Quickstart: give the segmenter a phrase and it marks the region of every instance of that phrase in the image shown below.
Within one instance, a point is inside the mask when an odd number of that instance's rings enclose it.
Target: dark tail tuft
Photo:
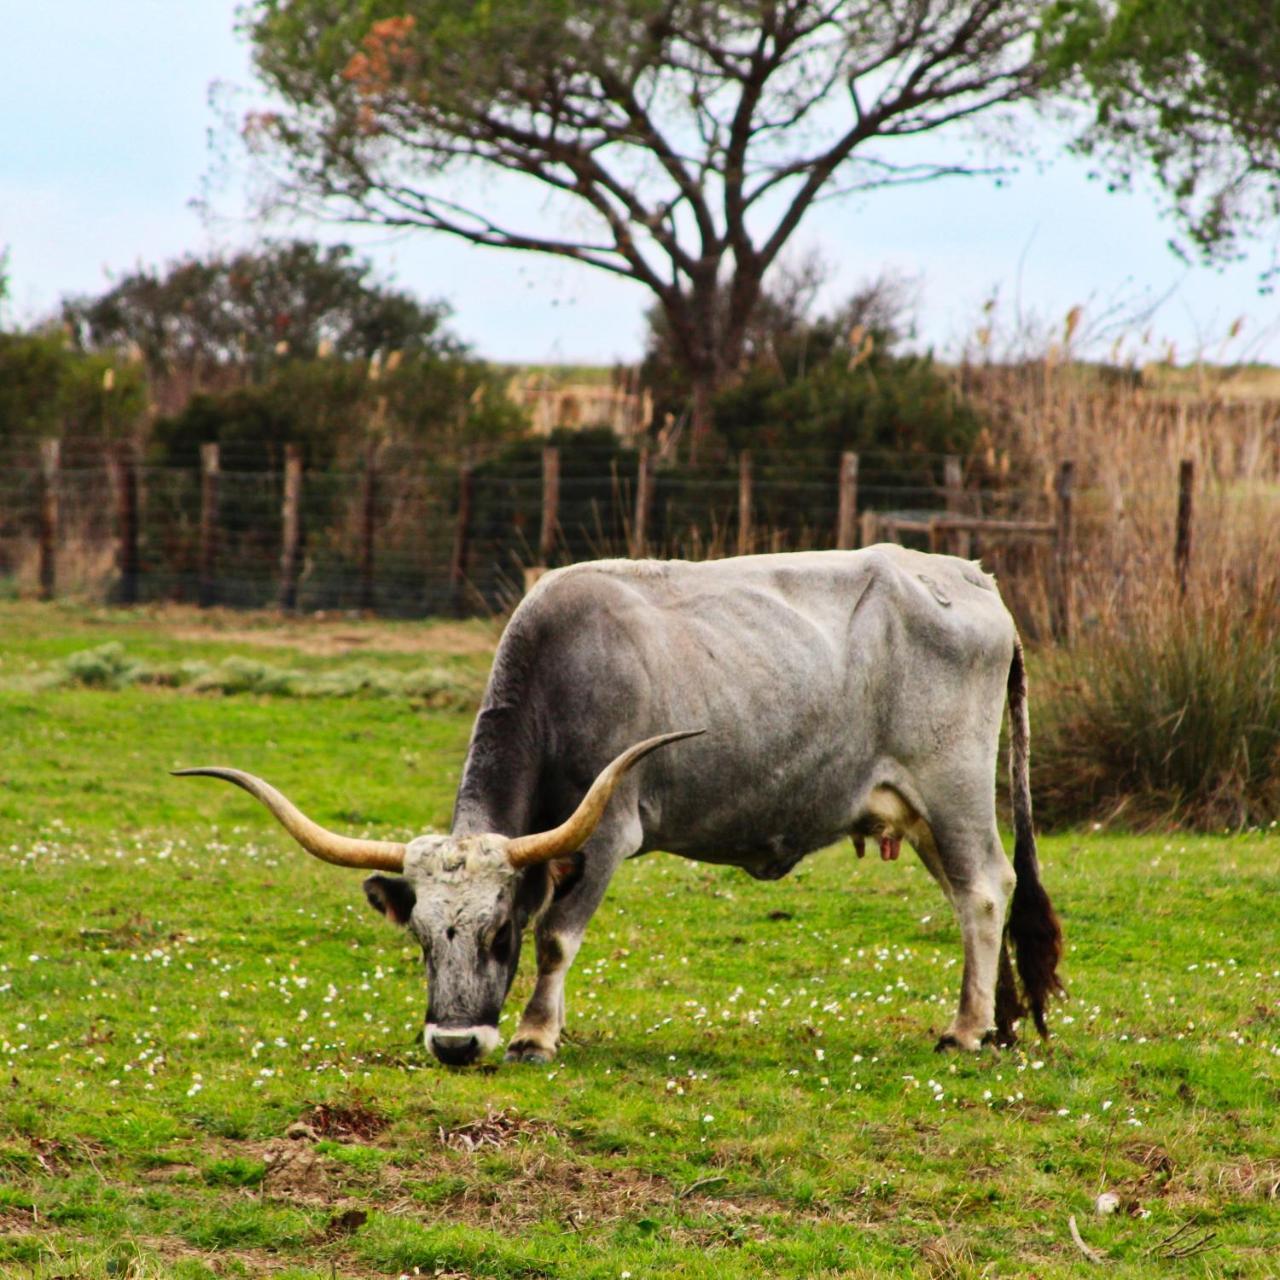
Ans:
[[[1029,776],[1029,721],[1025,667],[1020,641],[1016,640],[1007,686],[1010,723],[1009,773],[1015,837],[1014,869],[1016,877],[1008,927],[1015,946],[1018,973],[1034,1022],[1041,1036],[1047,1036],[1045,1009],[1050,996],[1066,994],[1056,972],[1063,948],[1060,923],[1040,879],[1033,823]]]

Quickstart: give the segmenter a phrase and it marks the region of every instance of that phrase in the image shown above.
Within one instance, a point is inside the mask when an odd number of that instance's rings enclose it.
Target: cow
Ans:
[[[565,1022],[564,982],[589,922],[623,860],[660,849],[696,861],[734,866],[763,881],[784,877],[805,855],[851,836],[859,853],[871,837],[890,861],[906,837],[953,906],[963,939],[964,967],[957,1011],[938,1042],[938,1049],[1014,1043],[1016,1022],[1028,1012],[1044,1037],[1046,1004],[1060,986],[1061,929],[1039,875],[1029,784],[1029,719],[1022,645],[993,579],[969,560],[882,545],[859,550],[760,555],[704,562],[603,560],[545,573],[514,611],[500,641],[467,752],[449,834],[425,834],[405,843],[343,837],[317,826],[273,787],[249,774],[220,766],[177,771],[232,781],[262,802],[306,851],[327,862],[376,871],[363,884],[370,905],[411,934],[423,949],[429,989],[424,1038],[435,1058],[450,1066],[472,1063],[499,1045],[498,1019],[515,974],[526,926],[534,925],[538,979],[505,1055],[508,1061],[547,1063],[555,1056]],[[1010,723],[1009,770],[1014,836],[1012,868],[997,832],[994,785],[999,733],[1006,697]],[[1013,941],[1021,990],[1010,963],[1006,937]]]

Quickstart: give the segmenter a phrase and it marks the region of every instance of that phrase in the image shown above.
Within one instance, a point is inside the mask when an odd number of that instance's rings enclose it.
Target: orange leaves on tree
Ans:
[[[365,98],[381,96],[391,89],[396,80],[413,67],[415,59],[409,41],[416,23],[414,16],[405,16],[383,19],[373,24],[361,43],[361,49],[352,55],[343,71],[343,77],[351,83],[358,94]]]

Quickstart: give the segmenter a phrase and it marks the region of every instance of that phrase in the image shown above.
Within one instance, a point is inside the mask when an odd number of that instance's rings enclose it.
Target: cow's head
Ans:
[[[531,871],[578,852],[595,830],[618,783],[641,758],[657,748],[701,731],[685,731],[652,737],[623,752],[600,773],[571,817],[551,831],[512,838],[495,834],[421,836],[407,843],[344,838],[312,822],[276,789],[255,776],[232,768],[210,767],[175,771],[178,776],[212,776],[237,784],[264,804],[306,851],[329,863],[398,874],[374,874],[363,882],[370,904],[394,923],[407,927],[422,947],[430,986],[424,1041],[439,1060],[450,1065],[469,1064],[496,1047],[498,1017],[517,969],[523,930],[550,900],[551,880],[547,873]]]

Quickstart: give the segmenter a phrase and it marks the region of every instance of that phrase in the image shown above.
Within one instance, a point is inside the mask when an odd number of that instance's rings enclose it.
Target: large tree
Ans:
[[[1035,43],[1041,0],[765,0],[728,4],[703,0],[480,0],[258,0],[246,14],[258,74],[279,108],[249,115],[243,131],[272,176],[271,195],[307,212],[392,226],[429,228],[477,244],[556,254],[635,281],[656,297],[692,386],[695,439],[709,427],[711,395],[738,366],[767,273],[815,200],[975,170],[967,164],[930,162],[899,143],[1030,97],[1041,79]],[[529,200],[527,220],[503,219],[467,182],[474,169],[515,174],[556,197],[554,221],[536,214],[543,200]]]
[[[1269,0],[1056,0],[1046,15],[1043,49],[1049,84],[1092,99],[1093,120],[1079,142],[1083,151],[1098,158],[1106,172],[1126,183],[1138,172],[1152,171],[1170,197],[1180,223],[1201,255],[1213,261],[1239,254],[1243,238],[1280,218],[1280,4]]]

